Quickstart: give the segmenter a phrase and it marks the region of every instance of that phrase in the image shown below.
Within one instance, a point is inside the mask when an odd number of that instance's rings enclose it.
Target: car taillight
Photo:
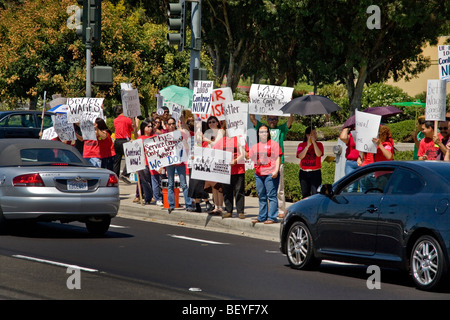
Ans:
[[[21,187],[19,186],[29,187],[33,186],[38,187],[43,187],[44,183],[42,179],[39,174],[40,173],[35,173],[33,174],[28,174],[17,176],[13,179],[13,185]]]
[[[117,187],[118,185],[118,179],[116,174],[110,174],[109,177],[107,185],[107,187]]]

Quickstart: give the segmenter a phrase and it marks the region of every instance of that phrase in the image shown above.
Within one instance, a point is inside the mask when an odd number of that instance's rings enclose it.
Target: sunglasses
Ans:
[[[152,128],[153,126],[152,125],[148,125],[147,128]]]
[[[214,120],[210,121],[208,121],[208,124],[218,123]]]
[[[168,125],[176,125],[176,123],[168,123]]]
[[[447,131],[448,129],[448,127],[439,127],[438,129],[441,131]]]

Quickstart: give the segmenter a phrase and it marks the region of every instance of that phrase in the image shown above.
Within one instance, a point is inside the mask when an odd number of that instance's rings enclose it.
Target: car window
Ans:
[[[18,127],[33,128],[37,127],[34,119],[33,114],[14,114],[2,120],[2,126],[11,127]]]
[[[31,149],[22,149],[20,152],[21,159],[23,163],[45,162],[48,163],[68,163],[81,164],[84,162],[75,154],[69,150],[53,148],[49,148],[47,149],[43,148],[39,148],[34,149],[30,148]]]
[[[342,194],[356,194],[379,193],[384,193],[388,182],[394,170],[378,170],[366,174],[355,179],[342,188],[340,192]]]
[[[412,171],[403,169],[397,172],[394,176],[392,182],[392,186],[389,191],[393,194],[414,194],[420,192],[424,186],[424,180],[416,173]]]
[[[52,119],[50,115],[45,114],[44,117],[44,121],[43,128],[45,129],[53,126],[53,124]],[[40,115],[37,115],[38,119],[38,127],[40,127],[42,122],[42,114],[38,114]]]

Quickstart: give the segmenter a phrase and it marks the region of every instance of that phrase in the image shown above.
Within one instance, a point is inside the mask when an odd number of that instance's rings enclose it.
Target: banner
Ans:
[[[294,88],[278,86],[257,84],[252,84],[250,91],[249,113],[252,114],[270,115],[283,116],[287,116],[280,109],[292,99],[292,95]]]
[[[209,114],[212,100],[213,81],[194,81],[193,96],[192,109],[192,113],[197,114],[195,113],[202,114]]]
[[[230,183],[231,167],[230,163],[232,159],[232,153],[226,151],[208,148],[194,147],[194,159],[192,163],[191,174],[191,178],[199,180],[211,181],[228,184]]]
[[[143,141],[142,139],[137,139],[123,144],[127,172],[135,172],[146,169],[146,165],[145,161]]]
[[[446,107],[446,80],[428,80],[427,85],[426,105],[425,116],[425,121],[445,121]]]
[[[179,130],[155,136],[144,140],[144,151],[146,155],[150,170],[157,170],[163,167],[181,163],[187,161],[189,149],[188,140],[184,138]]]
[[[355,131],[352,131],[352,135],[354,139],[356,145],[356,149],[361,152],[376,153],[377,151],[377,144],[373,143],[372,139],[378,137],[378,133],[381,121],[381,116],[355,110]]]

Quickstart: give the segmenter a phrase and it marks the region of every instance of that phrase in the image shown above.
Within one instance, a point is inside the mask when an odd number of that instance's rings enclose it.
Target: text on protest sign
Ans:
[[[123,144],[125,158],[126,166],[128,172],[135,172],[146,169],[146,165],[144,153],[143,139],[137,139]]]
[[[225,117],[223,109],[223,105],[233,101],[233,94],[231,88],[227,87],[222,88],[218,88],[213,90],[212,97],[212,102],[209,114],[195,114],[195,117],[200,117],[202,121],[206,121],[211,116],[215,116],[220,121],[225,120]]]
[[[370,153],[377,153],[377,147],[375,143],[373,143],[372,139],[378,137],[378,133],[381,120],[381,116],[355,110],[355,132],[352,132],[353,137],[358,151]]]
[[[53,125],[54,129],[60,140],[65,141],[67,141],[76,140],[75,129],[74,131],[74,126],[72,123],[68,123],[67,118],[67,114],[57,114],[53,116],[52,115]]]
[[[231,167],[230,163],[232,159],[232,154],[231,152],[215,149],[208,148],[194,147],[194,159],[192,163],[192,167],[191,178],[195,179],[230,184]]]
[[[164,167],[187,161],[189,148],[187,140],[183,138],[180,131],[174,131],[168,133],[154,136],[144,140],[144,150],[150,170],[157,170]]]
[[[257,84],[252,84],[250,91],[249,113],[254,114],[286,116],[280,109],[291,100],[293,91],[294,88],[278,86]]]
[[[426,101],[425,120],[427,121],[445,121],[446,107],[446,80],[427,80],[427,92]]]
[[[445,80],[450,81],[450,45],[442,45],[438,46],[438,58],[439,78],[441,80]]]
[[[226,128],[227,128],[226,132],[228,137],[241,136],[246,136],[247,130],[247,124],[248,104],[237,100],[230,103],[226,103],[223,108],[226,120]]]
[[[141,113],[139,97],[138,90],[136,89],[128,89],[126,90],[122,89],[121,92],[121,96],[123,108],[124,116],[132,118],[137,117],[142,114]]]
[[[102,98],[67,98],[67,104],[68,108],[67,115],[67,121],[70,123],[77,123],[83,120],[90,120],[93,124],[98,116],[99,117],[103,118],[103,111],[102,107],[104,99]]]
[[[203,114],[208,114],[212,101],[213,81],[195,81],[193,91],[192,112],[194,113]]]

